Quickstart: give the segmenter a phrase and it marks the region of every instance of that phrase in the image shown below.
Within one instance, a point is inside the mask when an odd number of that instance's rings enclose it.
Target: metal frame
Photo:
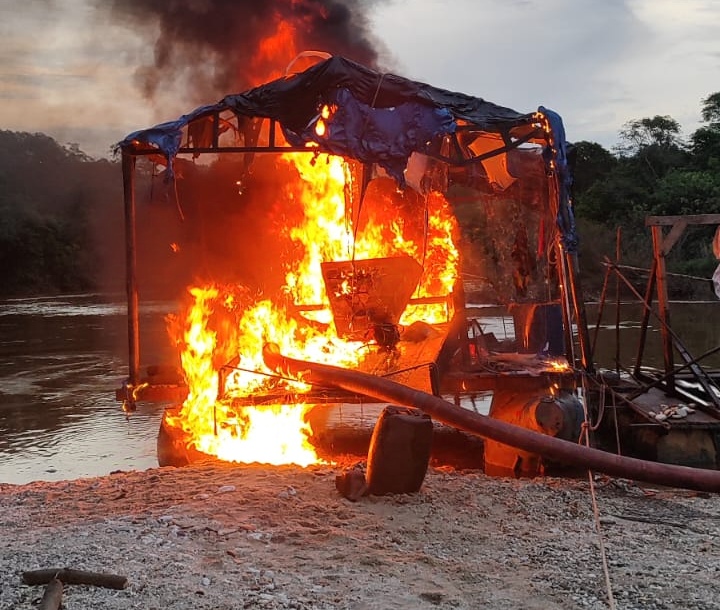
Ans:
[[[158,149],[131,142],[122,147],[122,159],[126,244],[126,286],[128,310],[128,380],[123,389],[118,392],[118,397],[132,403],[137,400],[136,395],[140,381],[139,295],[137,276],[137,245],[136,230],[135,169],[137,157],[163,155]],[[221,110],[195,119],[206,120],[211,117],[213,130],[211,146],[195,147],[189,141],[178,149],[177,155],[188,155],[236,153],[271,153],[302,152],[309,154],[324,152],[320,149],[277,144],[278,121],[265,117],[237,117],[259,121],[252,135],[255,142],[242,146],[225,146],[220,144],[220,132]],[[591,372],[593,367],[583,301],[579,294],[579,283],[577,253],[568,251],[562,246],[561,251],[562,269],[560,290],[563,298],[567,328],[569,333],[574,312],[577,322],[581,356],[580,363],[587,372]],[[453,153],[427,156],[454,166],[468,166],[515,148],[529,142],[552,146],[552,132],[540,116],[537,124],[522,125],[524,133],[512,141],[507,134],[503,137],[504,145],[495,150],[476,156],[462,146],[457,133],[446,137],[444,149]],[[558,205],[560,214],[568,215],[569,211],[560,202],[556,171],[549,176],[549,198],[551,205]],[[268,145],[257,145],[257,138],[265,121],[268,121]],[[472,125],[459,125],[458,132],[483,131]],[[574,364],[573,346],[571,341],[568,345],[568,360]]]
[[[692,372],[711,403],[715,413],[720,415],[720,399],[712,389],[718,387],[689,353],[670,326],[670,311],[667,284],[666,257],[689,225],[720,225],[720,214],[706,214],[702,215],[666,216],[648,216],[644,224],[651,229],[653,244],[654,261],[648,285],[645,302],[646,312],[643,320],[642,337],[644,341],[650,307],[649,299],[653,292],[653,285],[655,285],[658,301],[658,318],[660,322],[663,347],[664,369],[665,374],[663,384],[669,390],[676,393],[674,351],[677,350],[684,362],[683,368],[689,368]],[[640,371],[642,351],[640,351],[635,369],[636,374]],[[665,236],[663,228],[670,227],[669,232]]]

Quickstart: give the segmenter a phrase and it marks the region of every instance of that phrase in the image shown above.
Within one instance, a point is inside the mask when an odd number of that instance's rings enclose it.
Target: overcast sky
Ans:
[[[475,95],[522,112],[534,111],[541,104],[561,113],[569,141],[592,140],[612,148],[625,121],[662,114],[675,117],[687,135],[698,126],[702,98],[720,89],[720,0],[365,0],[374,33],[385,47],[384,60],[395,73],[445,88]],[[98,0],[0,0],[0,129],[47,132],[62,143],[76,142],[90,155],[105,155],[113,143],[132,131],[177,116],[191,109],[194,104],[143,99],[132,77],[137,66],[152,60],[152,48],[130,29],[111,23],[109,13]]]

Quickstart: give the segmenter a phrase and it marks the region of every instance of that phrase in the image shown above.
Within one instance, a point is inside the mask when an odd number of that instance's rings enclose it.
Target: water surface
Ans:
[[[146,469],[157,466],[156,441],[164,404],[139,404],[137,411],[127,418],[115,398],[115,392],[127,376],[127,330],[126,305],[123,295],[77,295],[0,301],[0,483],[23,483],[36,480],[57,480],[104,475],[116,470]],[[692,354],[696,356],[720,344],[720,302],[673,304],[671,314],[674,328]],[[144,365],[173,362],[175,357],[165,330],[164,316],[176,309],[173,302],[155,301],[141,304],[141,360]],[[636,356],[640,330],[641,308],[634,303],[620,306],[620,359],[624,367],[631,368]],[[605,367],[614,369],[616,354],[616,307],[608,304],[601,319],[595,360]],[[650,327],[644,364],[663,367],[659,325],[654,318]],[[512,317],[496,315],[489,311],[484,322],[484,332],[493,332],[500,339],[513,336]],[[597,305],[588,305],[588,318],[593,339],[597,319]],[[708,366],[720,368],[719,354],[706,362]]]
[[[137,412],[127,419],[115,397],[115,391],[127,376],[127,337],[126,306],[121,296],[78,295],[60,297],[17,299],[0,302],[0,482],[22,483],[34,480],[59,480],[106,474],[114,470],[146,469],[157,465],[155,443],[162,409],[162,405],[140,405]],[[162,317],[171,305],[166,303],[150,303],[142,307],[141,325],[148,338],[148,350],[158,345],[157,357],[162,357],[164,338]]]

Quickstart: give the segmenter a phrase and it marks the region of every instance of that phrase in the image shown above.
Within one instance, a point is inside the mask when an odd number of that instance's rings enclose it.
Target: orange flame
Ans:
[[[297,55],[295,28],[291,22],[282,19],[278,16],[275,31],[270,33],[259,42],[255,55],[250,64],[244,67],[256,85],[281,77],[283,72],[274,67],[286,65],[288,61]]]
[[[289,238],[298,245],[296,258],[286,262],[286,291],[293,304],[253,298],[242,287],[214,285],[190,288],[191,302],[182,321],[182,364],[189,390],[187,398],[176,416],[168,415],[165,423],[182,429],[191,446],[223,460],[277,464],[294,463],[303,466],[320,461],[308,438],[312,433],[305,416],[314,405],[295,397],[290,403],[259,407],[252,405],[254,395],[300,395],[309,391],[307,384],[280,379],[263,365],[262,348],[268,342],[276,343],[286,356],[347,367],[357,366],[368,349],[361,342],[342,339],[335,331],[321,271],[322,262],[409,255],[423,265],[424,272],[416,292],[416,297],[446,297],[453,289],[458,269],[458,253],[452,239],[456,222],[443,195],[432,192],[423,201],[427,222],[419,237],[411,232],[389,200],[398,195],[396,191],[367,208],[362,225],[349,192],[353,191],[352,170],[342,158],[323,154],[298,153],[283,155],[277,162],[294,165],[301,179],[287,186],[287,201],[303,210],[301,222],[287,228]],[[448,321],[449,312],[442,302],[418,305],[410,304],[402,316],[401,325],[420,319],[430,323]],[[301,315],[294,310],[311,305],[314,323],[309,323],[310,313]]]

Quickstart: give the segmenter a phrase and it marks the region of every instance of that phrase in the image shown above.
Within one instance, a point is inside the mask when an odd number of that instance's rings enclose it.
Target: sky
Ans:
[[[563,116],[568,141],[591,140],[611,149],[618,141],[618,133],[626,121],[667,114],[679,122],[686,136],[699,126],[702,99],[720,88],[720,0],[361,0],[384,64],[391,72],[440,87],[473,95],[522,112],[532,112],[542,104]],[[107,156],[113,144],[131,132],[183,114],[198,104],[171,96],[144,97],[135,77],[139,67],[153,62],[153,46],[147,31],[111,15],[110,0],[0,0],[0,129],[47,133],[63,144],[76,143],[91,156]],[[217,102],[217,95],[201,103]]]

